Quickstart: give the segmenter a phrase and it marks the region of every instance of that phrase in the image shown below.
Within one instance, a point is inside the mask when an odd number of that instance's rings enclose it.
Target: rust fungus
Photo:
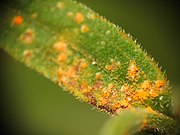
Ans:
[[[23,17],[21,16],[14,16],[12,22],[13,25],[21,25],[23,22]]]
[[[83,60],[80,64],[80,68],[83,68],[81,69],[87,68],[88,65],[86,61]]]
[[[100,73],[96,73],[96,77],[95,75],[96,80],[101,80],[102,76]]]
[[[89,27],[88,26],[84,24],[84,25],[81,26],[81,31],[82,33],[86,33],[89,32]]]
[[[60,68],[59,67],[58,71],[57,75],[58,73],[58,79],[59,83],[63,84],[67,83],[68,78],[66,77],[68,76],[64,75],[64,71]]]
[[[136,80],[138,78],[139,74],[139,69],[136,65],[134,61],[133,63],[131,63],[128,69],[128,78],[134,80]]]
[[[35,35],[34,31],[31,29],[27,29],[23,35],[21,35],[20,39],[26,44],[31,45],[33,43]]]
[[[103,106],[107,104],[108,103],[108,99],[103,97],[100,97],[99,100],[101,106]]]
[[[161,80],[157,80],[155,83],[155,87],[159,90],[160,89],[164,86],[165,86],[165,81]]]
[[[84,20],[84,15],[82,13],[78,12],[77,14],[76,12],[75,20],[77,23],[78,24],[82,23]]]
[[[144,81],[144,82],[140,84],[140,88],[142,88],[144,90],[150,90],[151,88],[151,82],[148,80]]]
[[[23,52],[23,56],[27,59],[31,59],[33,56],[33,51],[31,50],[24,50]]]
[[[59,54],[57,58],[58,61],[63,62],[67,59],[67,55],[64,53],[60,54]]]
[[[63,10],[65,8],[65,4],[62,2],[58,2],[56,6],[57,6],[58,9]]]
[[[151,89],[149,93],[152,98],[154,98],[160,95],[158,93],[155,89]]]
[[[120,65],[120,63],[118,62],[113,61],[112,63],[105,66],[105,69],[109,71],[114,71],[118,69]]]
[[[127,100],[120,100],[122,101],[118,101],[114,103],[114,105],[116,109],[122,108],[126,108],[130,105],[129,104]]]
[[[67,49],[67,45],[64,41],[60,41],[55,43],[54,44],[53,46],[55,50],[60,51],[65,51]]]
[[[138,100],[142,101],[147,100],[149,95],[148,94],[147,92],[139,90],[138,90],[136,91],[135,91],[133,96],[133,100]]]

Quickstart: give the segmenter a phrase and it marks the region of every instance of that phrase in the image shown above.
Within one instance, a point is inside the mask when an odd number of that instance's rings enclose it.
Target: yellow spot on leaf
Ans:
[[[23,22],[23,17],[21,16],[14,16],[12,22],[13,25],[21,25]]]
[[[73,13],[73,12],[69,12],[68,11],[67,16],[71,18],[71,16],[72,18],[74,14]]]
[[[56,6],[58,6],[56,7],[62,10],[65,8],[65,4],[62,2],[58,2]]]
[[[78,24],[82,23],[84,21],[84,17],[82,13],[78,12],[77,14],[76,12],[75,20],[77,23]]]
[[[24,34],[21,35],[20,39],[26,44],[31,45],[33,43],[35,36],[35,34],[33,30],[31,29],[27,29]]]
[[[67,44],[63,41],[58,41],[60,42],[56,42],[53,47],[56,49],[54,50],[61,51],[65,51],[67,47]]]
[[[82,25],[81,27],[81,31],[82,33],[86,33],[89,32],[89,27],[86,25]]]
[[[23,52],[23,56],[28,59],[31,59],[33,56],[33,51],[31,50],[24,50]]]

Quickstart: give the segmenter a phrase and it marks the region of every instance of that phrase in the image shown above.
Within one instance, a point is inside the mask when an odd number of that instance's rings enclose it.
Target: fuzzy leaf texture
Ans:
[[[6,1],[0,3],[0,47],[7,52],[17,60],[23,63],[32,69],[33,69],[71,93],[79,99],[92,105],[102,111],[115,115],[125,109],[143,108],[151,112],[155,112],[164,114],[168,116],[172,116],[171,97],[171,93],[168,81],[164,74],[153,59],[136,43],[130,35],[125,33],[123,29],[111,23],[84,5],[71,0],[11,0],[10,2]]]

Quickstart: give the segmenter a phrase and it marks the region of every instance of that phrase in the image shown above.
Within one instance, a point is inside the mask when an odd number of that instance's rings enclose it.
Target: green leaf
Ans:
[[[117,114],[118,112],[127,108],[153,108],[151,109],[165,114],[169,116],[172,115],[171,98],[171,93],[168,81],[165,76],[158,67],[154,60],[143,51],[139,44],[134,41],[132,37],[121,28],[111,23],[87,7],[81,4],[71,0],[33,0],[29,1],[25,0],[12,0],[10,3],[5,1],[0,3],[0,47],[2,48],[17,60],[23,63],[57,84],[61,87],[68,91],[81,100],[90,104],[101,110],[105,111],[111,114]]]

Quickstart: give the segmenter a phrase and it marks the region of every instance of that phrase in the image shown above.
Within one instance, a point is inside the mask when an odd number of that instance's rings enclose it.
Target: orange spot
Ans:
[[[88,65],[84,60],[82,63],[81,61],[80,67],[84,69],[85,67],[86,69]]]
[[[60,68],[58,70],[58,76],[59,82],[63,84],[67,83],[67,79],[68,80],[67,76],[64,75],[64,71]]]
[[[100,73],[96,73],[96,77],[94,77],[98,80],[99,80],[103,77],[102,76]]]
[[[63,62],[67,59],[67,55],[63,53],[61,54],[59,54],[57,60],[61,62]]]
[[[29,45],[33,43],[35,35],[33,30],[31,29],[27,29],[23,35],[22,34],[20,38],[24,43]]]
[[[89,32],[89,27],[86,25],[82,25],[81,27],[81,31],[82,33],[86,33]]]
[[[135,80],[138,75],[139,69],[135,64],[136,63],[131,63],[128,69],[128,77],[134,80],[134,78]]]
[[[143,101],[148,99],[148,93],[147,92],[138,90],[139,91],[135,91],[133,97],[134,100],[138,100]]]
[[[154,98],[160,95],[156,92],[156,91],[152,89],[151,91],[150,89],[150,93],[149,93],[152,98]]]
[[[75,20],[77,23],[78,24],[82,23],[84,21],[84,17],[82,13],[78,12],[77,14],[76,12]]]
[[[33,57],[33,51],[31,50],[24,50],[23,52],[23,56],[26,56],[24,57],[29,59]]]
[[[23,17],[21,16],[15,16],[12,21],[12,24],[15,25],[21,25],[23,22]]]
[[[66,50],[67,46],[68,45],[64,42],[62,41],[58,41],[60,42],[55,43],[53,47],[58,51],[62,51]]]
[[[157,80],[155,83],[155,87],[159,89],[163,87],[165,84],[166,83],[162,80]]]
[[[105,98],[101,97],[99,98],[100,104],[101,105],[103,106],[108,103],[108,100]]]
[[[116,106],[114,107],[118,109],[119,108],[126,108],[130,105],[129,104],[126,100],[123,100],[115,102],[114,106]]]
[[[108,65],[105,66],[105,69],[109,71],[116,70],[119,68],[120,64],[119,62],[113,62],[112,64]]]
[[[151,82],[148,80],[145,81],[140,85],[143,90],[150,90],[151,86]]]
[[[156,111],[154,111],[149,105],[147,108],[146,106],[146,111],[150,113],[156,113]]]

